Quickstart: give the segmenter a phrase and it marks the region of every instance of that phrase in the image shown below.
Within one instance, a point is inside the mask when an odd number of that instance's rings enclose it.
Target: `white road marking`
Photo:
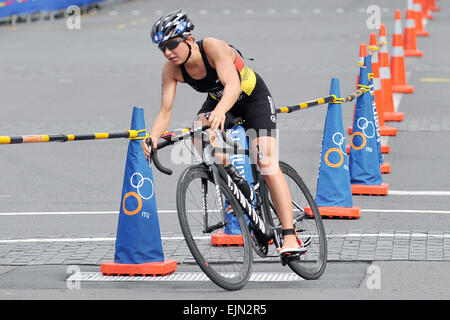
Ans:
[[[450,234],[444,234],[421,232],[375,232],[373,233],[351,233],[327,234],[327,238],[331,239],[336,238],[365,238],[376,237],[380,238],[389,237],[418,238],[433,238],[446,239],[450,238]],[[111,242],[117,239],[114,237],[102,238],[40,238],[18,239],[6,239],[0,240],[0,244],[36,243],[70,242],[72,243],[77,242]],[[179,241],[184,240],[184,236],[162,236],[161,241]],[[209,241],[210,237],[208,236],[199,236],[193,238],[196,240],[202,240]]]
[[[115,237],[112,237],[108,238],[36,238],[22,239],[0,240],[0,244],[17,243],[30,243],[51,242],[98,242],[115,241],[116,239]]]
[[[424,196],[450,196],[450,191],[406,191],[394,190],[390,190],[389,192],[388,190],[388,195],[405,195]]]
[[[79,212],[8,212],[0,213],[0,216],[14,216],[31,215],[35,216],[44,215],[91,215],[112,214],[117,214],[120,212],[118,211],[81,211]]]
[[[374,213],[406,213],[433,214],[450,214],[450,211],[446,210],[412,210],[392,209],[361,209],[361,212]]]
[[[131,282],[136,281],[188,281],[190,282],[194,281],[201,282],[211,280],[202,272],[176,272],[172,274],[164,276],[108,276],[98,272],[79,272],[72,275],[66,280],[67,282],[80,281],[127,281]],[[249,282],[277,282],[298,281],[305,280],[294,273],[270,272],[253,272],[250,277]]]
[[[71,212],[6,212],[0,213],[0,216],[34,216],[57,215],[102,215],[113,214],[115,215],[119,214],[119,211],[85,211]],[[431,210],[409,209],[361,209],[361,212],[374,212],[407,213],[430,213],[443,214],[450,213],[450,211],[446,210]],[[395,191],[393,190],[388,192],[390,195],[391,191],[394,195],[427,195],[448,196],[450,195],[450,191]],[[158,214],[173,214],[177,213],[177,210],[158,210]]]

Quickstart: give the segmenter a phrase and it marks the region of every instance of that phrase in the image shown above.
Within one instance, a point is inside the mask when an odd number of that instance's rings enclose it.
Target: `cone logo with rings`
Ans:
[[[154,186],[152,181],[150,178],[144,177],[140,172],[136,172],[131,175],[130,180],[130,185],[137,191],[130,191],[124,195],[122,204],[124,213],[128,215],[134,215],[140,212],[142,208],[142,200],[148,200],[152,198],[154,194]],[[131,201],[132,197],[137,201]],[[126,200],[130,198],[129,202]],[[138,201],[136,203],[130,203]]]
[[[324,156],[324,160],[326,164],[330,167],[335,168],[342,166],[344,162],[345,157],[344,156],[344,150],[342,150],[342,146],[344,145],[345,140],[344,135],[340,132],[335,132],[332,137],[332,142],[338,147],[329,148],[326,152]],[[330,161],[330,155],[333,154],[337,154],[339,158],[338,159],[337,161]]]
[[[359,117],[356,122],[357,128],[362,131],[355,131],[351,136],[350,143],[353,149],[357,150],[361,150],[365,147],[367,143],[367,139],[370,139],[374,137],[376,133],[375,128],[373,121],[369,121],[366,117]],[[356,140],[360,142],[355,144],[355,140]]]

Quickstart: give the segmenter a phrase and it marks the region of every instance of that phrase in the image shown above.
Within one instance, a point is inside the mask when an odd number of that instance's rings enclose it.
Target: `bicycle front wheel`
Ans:
[[[194,259],[208,277],[219,286],[227,290],[239,290],[247,283],[250,276],[253,256],[251,240],[241,207],[228,187],[222,179],[218,182],[219,193],[216,189],[212,175],[206,167],[200,165],[187,168],[180,177],[177,189],[177,206],[180,225],[187,244]],[[234,223],[234,230],[241,229],[241,235],[235,235],[233,239],[240,238],[240,243],[233,245],[212,245],[212,236],[227,234],[227,227]],[[220,202],[225,203],[226,207],[221,209]],[[221,201],[217,198],[221,196]],[[227,215],[223,210],[226,209]]]
[[[288,184],[292,199],[294,218],[294,228],[296,229],[298,239],[304,243],[310,241],[310,244],[306,246],[307,252],[301,256],[299,260],[288,261],[289,267],[296,273],[304,279],[311,280],[319,278],[323,273],[325,269],[327,261],[327,247],[326,234],[320,214],[314,199],[300,175],[288,164],[280,161],[279,166]],[[266,212],[268,220],[274,226],[279,226],[280,222],[270,199],[270,215]],[[307,206],[312,209],[313,217],[304,211]]]

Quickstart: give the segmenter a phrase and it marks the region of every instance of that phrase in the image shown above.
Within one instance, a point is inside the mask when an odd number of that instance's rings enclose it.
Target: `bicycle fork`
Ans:
[[[222,218],[219,222],[213,225],[209,225],[208,212],[207,200],[208,190],[208,179],[202,179],[202,204],[204,224],[204,228],[203,233],[210,233],[215,230],[221,228],[225,227],[228,223],[225,218],[224,205],[219,185],[217,181],[219,175],[215,166],[211,166],[213,177],[213,182],[215,189],[217,201]]]

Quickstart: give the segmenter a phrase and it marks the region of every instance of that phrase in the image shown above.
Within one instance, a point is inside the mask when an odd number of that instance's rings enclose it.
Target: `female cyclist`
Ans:
[[[276,138],[271,135],[271,130],[275,131],[277,118],[272,98],[262,78],[245,64],[241,57],[226,42],[210,37],[196,42],[191,33],[195,26],[183,10],[177,10],[161,17],[154,24],[151,31],[152,40],[159,48],[167,60],[162,70],[162,89],[160,110],[153,124],[150,135],[152,141],[158,141],[159,137],[166,131],[169,125],[178,82],[189,84],[194,90],[208,94],[206,100],[197,114],[196,120],[209,125],[211,129],[219,129],[224,130],[226,113],[230,112],[235,117],[241,117],[245,120],[244,125],[246,130],[252,129],[257,134],[250,140],[250,150],[256,157],[258,165],[268,186],[272,200],[279,214],[279,219],[283,228],[284,242],[279,254],[287,254],[307,251],[303,245],[299,246],[293,226],[293,212],[291,196],[287,183],[278,165],[278,151]],[[151,151],[144,141],[142,147],[147,160],[150,155]],[[205,113],[209,113],[209,118],[205,120]]]

